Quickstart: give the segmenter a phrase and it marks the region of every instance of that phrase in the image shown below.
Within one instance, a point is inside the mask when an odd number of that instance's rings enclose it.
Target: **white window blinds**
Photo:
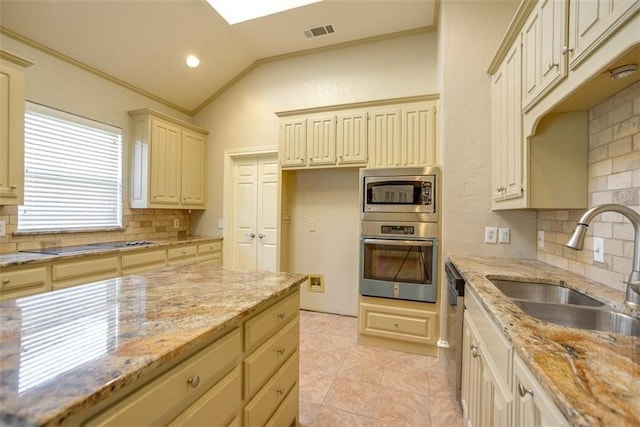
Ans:
[[[121,180],[122,148],[122,132],[119,128],[28,102],[25,115],[25,186],[24,205],[18,208],[18,231],[32,231],[85,230],[122,227],[122,184]]]

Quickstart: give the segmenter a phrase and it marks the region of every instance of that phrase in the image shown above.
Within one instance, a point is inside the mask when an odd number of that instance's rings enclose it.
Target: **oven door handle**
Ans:
[[[373,239],[364,239],[364,244],[378,244],[394,246],[410,246],[429,247],[433,246],[433,241],[425,241],[403,240],[395,240]]]

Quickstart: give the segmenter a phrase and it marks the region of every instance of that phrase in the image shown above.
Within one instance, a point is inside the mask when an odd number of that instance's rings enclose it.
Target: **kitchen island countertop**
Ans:
[[[489,278],[524,281],[528,280],[559,284],[578,290],[608,305],[636,318],[640,318],[640,312],[624,305],[624,292],[609,288],[569,272],[538,261],[491,257],[474,257],[450,256],[451,260],[480,298],[482,304],[521,358],[563,414],[572,425],[640,426],[640,338],[611,333],[564,327],[536,319],[526,314],[490,282]]]
[[[143,274],[126,276],[0,303],[0,424],[22,426],[56,425],[99,403],[127,385],[151,376],[165,365],[188,354],[228,330],[281,297],[297,290],[306,277],[298,274],[238,271],[213,266],[193,265],[168,267]]]

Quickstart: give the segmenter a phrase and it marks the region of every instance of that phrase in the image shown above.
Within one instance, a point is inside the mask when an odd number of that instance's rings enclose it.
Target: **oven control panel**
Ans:
[[[415,230],[414,226],[398,225],[381,225],[381,234],[405,235],[415,235]]]

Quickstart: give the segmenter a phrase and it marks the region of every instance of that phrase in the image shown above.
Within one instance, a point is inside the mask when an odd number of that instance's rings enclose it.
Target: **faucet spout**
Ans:
[[[627,282],[625,302],[635,308],[640,308],[640,214],[628,207],[616,204],[603,204],[592,208],[588,210],[581,216],[575,229],[565,247],[577,250],[582,250],[584,241],[589,224],[594,217],[604,212],[613,212],[621,214],[630,220],[635,230],[633,259],[632,270]]]

